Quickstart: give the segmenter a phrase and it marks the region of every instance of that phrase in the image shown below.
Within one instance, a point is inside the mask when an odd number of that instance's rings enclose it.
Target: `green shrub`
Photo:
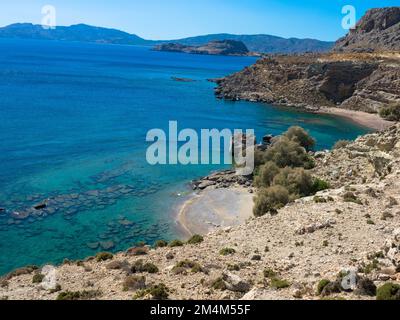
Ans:
[[[113,259],[113,254],[111,253],[105,252],[101,252],[97,254],[96,255],[95,257],[98,262],[105,261]]]
[[[184,243],[180,240],[174,240],[169,243],[169,247],[180,247],[184,245]]]
[[[215,290],[219,290],[223,291],[226,290],[226,285],[223,279],[221,278],[223,277],[220,277],[216,279],[212,282],[211,287]]]
[[[400,121],[400,103],[394,103],[380,109],[379,114],[381,117],[387,120],[392,121]]]
[[[75,292],[67,291],[59,293],[57,297],[57,300],[89,300],[94,299],[100,296],[101,292],[97,290],[93,290],[89,291],[77,291]]]
[[[183,272],[190,268],[192,273],[196,273],[203,272],[203,269],[199,263],[188,260],[184,260],[177,263],[171,271],[176,274],[185,273]]]
[[[189,244],[193,245],[198,244],[204,241],[204,240],[203,236],[199,235],[195,235],[191,237],[187,242]]]
[[[288,281],[284,280],[275,277],[271,279],[270,286],[275,289],[283,289],[289,287],[290,285]]]
[[[329,189],[330,189],[330,184],[327,182],[323,180],[318,178],[314,178],[312,189],[314,194],[315,193]]]
[[[289,128],[287,132],[283,135],[285,136],[291,140],[296,142],[306,150],[308,151],[312,151],[314,149],[316,142],[314,138],[312,138],[308,132],[302,128],[298,126],[292,126],[294,127]]]
[[[255,168],[257,168],[265,164],[266,162],[265,155],[266,153],[267,152],[256,149],[255,148],[254,155],[254,162]]]
[[[132,265],[131,270],[132,273],[141,273],[146,272],[152,274],[158,273],[159,271],[158,267],[154,264],[149,262],[145,264],[143,260],[138,260]]]
[[[280,170],[279,174],[275,176],[273,181],[273,185],[279,185],[284,187],[288,191],[292,198],[297,198],[307,196],[313,193],[313,180],[311,175],[302,168],[293,168],[287,167]]]
[[[314,202],[317,203],[326,203],[328,202],[327,199],[326,199],[323,197],[319,196],[315,196],[314,198]]]
[[[290,199],[288,190],[282,186],[277,185],[265,189],[261,189],[255,198],[255,202],[253,212],[256,217],[260,217],[268,213],[275,213],[279,209],[283,207],[288,203]]]
[[[229,264],[227,267],[228,271],[240,271],[241,269],[241,267],[237,264]]]
[[[156,240],[155,247],[156,248],[163,248],[168,246],[168,242],[164,240],[158,240],[157,242]]]
[[[236,253],[236,250],[232,248],[225,248],[221,249],[219,253],[221,254],[219,255],[225,256],[232,255]]]
[[[274,162],[269,161],[262,166],[261,167],[254,181],[255,185],[260,188],[263,187],[270,187],[276,175],[279,173],[280,169]]]
[[[321,279],[323,280],[320,280],[317,287],[317,291],[318,295],[322,295],[321,294],[326,286],[332,282],[326,279]]]
[[[140,290],[145,288],[146,284],[146,278],[143,276],[138,276],[134,275],[132,276],[127,276],[124,281],[123,284],[123,289],[124,291],[135,290]]]
[[[144,289],[140,290],[135,294],[134,299],[138,299],[143,298],[148,295],[150,295],[153,300],[167,300],[169,296],[169,290],[165,284],[161,283],[157,285],[155,285],[147,289]]]
[[[44,275],[40,274],[35,274],[32,279],[32,283],[37,284],[42,282],[45,277]]]
[[[351,141],[347,140],[340,140],[338,141],[337,141],[333,147],[334,150],[336,150],[344,148],[350,144],[351,143],[352,143]]]
[[[309,169],[314,168],[315,164],[313,159],[300,144],[283,136],[268,149],[265,154],[265,160],[274,162],[277,166],[281,168],[290,167],[304,167],[305,169]]]
[[[277,274],[274,270],[270,269],[265,269],[263,272],[265,278],[267,278],[271,279],[276,277],[277,275]]]
[[[377,289],[377,300],[400,300],[400,285],[391,283],[386,283]]]
[[[343,198],[345,202],[350,202],[362,205],[362,203],[360,199],[358,199],[356,195],[352,192],[348,192],[343,195]]]

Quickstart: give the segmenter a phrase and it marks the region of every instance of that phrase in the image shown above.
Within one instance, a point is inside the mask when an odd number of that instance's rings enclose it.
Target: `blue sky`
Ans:
[[[347,32],[341,26],[342,15],[341,10],[344,5],[353,5],[356,9],[358,20],[369,8],[399,5],[399,0],[0,0],[0,25],[2,26],[17,22],[25,22],[40,23],[42,18],[41,11],[42,6],[50,4],[57,8],[57,25],[67,25],[81,23],[120,29],[138,35],[147,39],[171,39],[204,34],[217,33],[253,34],[263,33],[286,37],[313,38],[324,40],[335,40]]]

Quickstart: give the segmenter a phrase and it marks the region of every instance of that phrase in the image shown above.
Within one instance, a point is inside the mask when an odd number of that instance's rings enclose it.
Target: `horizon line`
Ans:
[[[144,40],[157,42],[158,41],[175,41],[205,36],[220,35],[246,36],[269,36],[288,40],[292,39],[303,40],[314,40],[322,42],[332,43],[336,42],[339,38],[335,40],[321,40],[316,38],[306,37],[302,38],[296,37],[285,37],[268,33],[240,34],[225,32],[212,33],[193,35],[185,37],[180,38],[168,39],[147,39],[135,33],[131,33],[127,31],[114,27],[108,27],[93,25],[82,22],[81,23],[77,23],[69,25],[59,25],[54,28],[61,27],[67,28],[71,27],[81,25],[97,28],[120,31],[133,36],[136,36]],[[16,22],[14,23],[8,24],[4,26],[0,26],[0,30],[1,29],[14,25],[21,24],[29,24],[35,26],[43,26],[42,24],[29,22]]]

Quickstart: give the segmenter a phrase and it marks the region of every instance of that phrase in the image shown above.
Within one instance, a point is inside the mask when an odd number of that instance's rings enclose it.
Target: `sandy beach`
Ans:
[[[242,188],[229,188],[227,189],[207,189],[198,194],[194,195],[193,198],[185,202],[179,211],[177,219],[179,225],[189,237],[194,234],[205,235],[219,227],[227,227],[240,225],[252,216],[253,202],[253,194],[248,193],[248,189]]]
[[[317,113],[326,114],[330,114],[340,116],[348,119],[354,122],[363,126],[368,127],[375,130],[381,131],[395,124],[394,122],[388,121],[383,119],[377,114],[365,113],[367,112],[349,110],[338,108],[321,108]]]

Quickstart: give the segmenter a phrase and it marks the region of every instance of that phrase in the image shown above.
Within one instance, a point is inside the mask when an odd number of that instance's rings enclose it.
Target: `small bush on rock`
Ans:
[[[314,167],[315,163],[312,158],[300,144],[283,136],[276,142],[266,151],[265,156],[265,160],[274,162],[277,166],[281,168],[290,167],[302,167],[306,169],[310,169]]]
[[[391,283],[386,283],[377,289],[377,300],[400,300],[400,285]]]
[[[57,300],[89,300],[94,299],[100,296],[101,296],[101,292],[97,290],[92,290],[90,291],[78,291],[74,292],[68,291],[62,292],[57,296]]]
[[[289,193],[287,189],[280,185],[276,185],[265,189],[261,189],[257,196],[255,198],[255,203],[254,207],[253,212],[256,217],[261,217],[268,213],[275,213],[279,209],[285,206],[289,201]]]
[[[257,187],[262,188],[260,187],[264,187],[266,188],[271,186],[274,179],[277,174],[279,173],[280,169],[274,162],[269,161],[262,166],[261,166],[257,176],[256,175],[255,180],[254,182]]]
[[[307,151],[312,151],[314,148],[316,143],[315,139],[311,137],[309,133],[301,127],[297,126],[292,126],[294,127],[289,128],[287,132],[284,135],[292,141],[295,141]]]
[[[32,283],[37,284],[41,283],[43,280],[45,276],[41,274],[37,273],[39,274],[35,274],[32,279]]]
[[[275,289],[281,289],[288,288],[290,285],[288,281],[284,280],[275,277],[271,279],[270,286]]]
[[[169,247],[180,247],[184,245],[184,243],[180,240],[174,240],[169,243]]]
[[[219,255],[225,256],[232,255],[236,253],[236,250],[232,248],[225,248],[221,249],[219,253],[221,254]]]
[[[326,279],[321,279],[323,280],[320,280],[317,287],[317,291],[318,295],[322,295],[321,294],[326,286],[331,283],[331,281]]]
[[[143,276],[127,276],[123,283],[123,290],[126,291],[133,290],[137,290],[144,289],[146,285],[146,278]]]
[[[379,113],[381,117],[387,120],[392,121],[400,121],[400,103],[394,103],[380,109]]]
[[[98,262],[105,261],[113,259],[113,254],[106,252],[101,252],[97,254],[96,255],[95,257]]]
[[[293,199],[310,195],[313,191],[314,184],[312,176],[302,168],[297,168],[291,169],[293,168],[286,167],[279,172],[275,177],[273,181],[273,185],[279,185],[284,187],[289,193]]]
[[[156,240],[155,247],[156,248],[163,248],[168,246],[168,242],[164,240],[158,240],[157,242]]]
[[[189,244],[193,245],[198,244],[203,242],[204,240],[203,236],[199,235],[195,235],[191,237],[187,242]]]

